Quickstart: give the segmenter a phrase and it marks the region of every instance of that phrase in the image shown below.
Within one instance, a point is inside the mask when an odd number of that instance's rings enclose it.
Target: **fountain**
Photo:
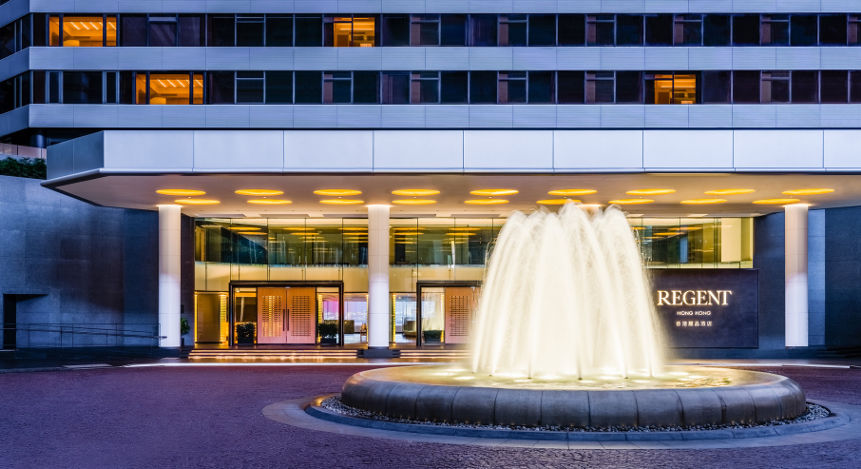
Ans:
[[[390,417],[412,420],[480,424],[598,428],[661,427],[759,423],[795,417],[807,411],[804,393],[794,381],[778,375],[740,370],[665,365],[663,340],[657,326],[655,309],[639,250],[624,213],[614,207],[591,212],[568,203],[557,214],[540,210],[528,216],[518,212],[511,215],[500,233],[490,260],[474,326],[470,362],[462,365],[413,366],[370,370],[354,374],[344,385],[341,401],[350,406]]]

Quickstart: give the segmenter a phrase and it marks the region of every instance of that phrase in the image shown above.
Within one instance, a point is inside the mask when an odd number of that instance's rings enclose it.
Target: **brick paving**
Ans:
[[[344,380],[362,367],[166,367],[81,370],[77,371],[0,374],[0,468],[152,468],[156,467],[249,468],[511,468],[596,467],[629,468],[725,468],[736,467],[859,468],[861,440],[746,449],[650,450],[557,450],[433,444],[350,436],[304,430],[267,419],[261,413],[262,407],[279,401],[339,391]],[[809,368],[800,367],[765,370],[789,376],[800,383],[810,398],[861,405],[861,370]]]

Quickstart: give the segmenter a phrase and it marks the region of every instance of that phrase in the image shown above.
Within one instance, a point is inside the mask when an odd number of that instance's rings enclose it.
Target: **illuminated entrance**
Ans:
[[[474,320],[481,285],[481,281],[423,281],[417,283],[417,297],[422,299],[416,302],[416,345],[458,345],[468,343]]]

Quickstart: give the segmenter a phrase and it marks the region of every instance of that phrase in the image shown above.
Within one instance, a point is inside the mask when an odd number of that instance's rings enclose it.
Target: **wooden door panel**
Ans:
[[[474,288],[470,287],[445,287],[445,323],[444,342],[447,344],[462,344],[468,342],[473,320],[474,312],[476,305],[476,292]]]
[[[258,320],[257,343],[262,344],[276,344],[285,342],[285,333],[286,323],[285,319],[286,293],[285,288],[258,288]]]
[[[312,287],[308,288],[304,287],[292,287],[288,289],[287,300],[288,308],[286,338],[286,343],[293,344],[315,344],[316,340],[316,289]]]

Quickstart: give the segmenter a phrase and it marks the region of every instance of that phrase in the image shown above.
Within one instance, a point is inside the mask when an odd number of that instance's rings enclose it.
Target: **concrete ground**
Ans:
[[[722,468],[741,467],[856,468],[861,454],[861,439],[797,445],[754,448],[677,450],[573,450],[451,445],[371,438],[305,430],[265,418],[261,412],[265,406],[284,400],[337,392],[348,375],[366,368],[353,366],[211,366],[157,367],[122,367],[0,374],[0,467],[19,468],[233,467],[238,468],[277,467],[300,468],[428,468],[507,467]],[[845,368],[795,367],[756,368],[786,375],[801,383],[809,399],[861,405],[861,370]]]

